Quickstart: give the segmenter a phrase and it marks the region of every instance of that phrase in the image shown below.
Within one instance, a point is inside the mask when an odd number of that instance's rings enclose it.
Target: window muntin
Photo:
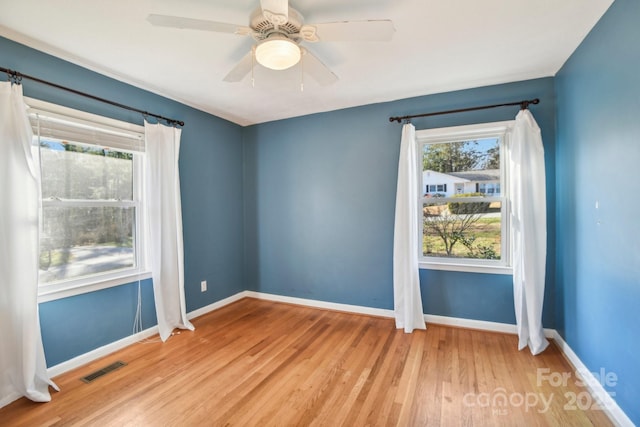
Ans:
[[[421,155],[420,162],[420,188],[430,189],[435,185],[446,185],[450,192],[421,194],[420,211],[420,250],[421,266],[429,268],[487,272],[508,272],[510,263],[508,247],[509,237],[508,201],[504,193],[507,186],[507,176],[504,164],[505,145],[512,122],[497,123],[420,131],[416,133]]]
[[[36,158],[40,160],[42,198],[39,271],[39,301],[46,301],[126,283],[148,277],[143,249],[144,207],[142,199],[143,173],[144,128],[135,125],[27,98],[34,137],[33,148],[37,151]]]

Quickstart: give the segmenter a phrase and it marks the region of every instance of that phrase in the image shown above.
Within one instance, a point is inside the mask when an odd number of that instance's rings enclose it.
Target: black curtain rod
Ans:
[[[537,104],[541,101],[537,98],[531,100],[526,100],[515,102],[483,106],[452,110],[420,114],[414,115],[410,115],[398,117],[390,117],[388,121],[392,122],[396,121],[400,124],[402,120],[409,120],[413,118],[424,117],[447,114],[457,113],[464,112],[487,109],[508,106],[514,106],[519,105],[523,110],[528,108],[529,104]]]
[[[0,71],[6,73],[11,81],[17,84],[24,78],[69,92],[114,106],[139,113],[145,116],[150,116],[160,120],[164,120],[170,125],[175,125],[184,126],[184,122],[179,120],[169,118],[132,107],[89,94],[54,83],[31,76],[9,69],[0,66]]]

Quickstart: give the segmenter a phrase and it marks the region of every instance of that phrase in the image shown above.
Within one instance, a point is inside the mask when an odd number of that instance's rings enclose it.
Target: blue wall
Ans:
[[[619,376],[617,384],[607,389],[615,393],[619,405],[636,424],[640,424],[640,353],[638,306],[640,302],[640,201],[637,196],[640,179],[640,38],[640,3],[636,0],[617,0],[556,76],[558,104],[557,175],[557,232],[558,250],[557,273],[557,328],[566,341],[591,371],[597,372],[602,368]]]
[[[12,69],[101,97],[155,113],[185,121],[182,137],[180,160],[185,256],[185,287],[187,311],[192,311],[243,290],[243,260],[242,235],[243,231],[242,154],[242,128],[235,124],[74,65],[0,37],[0,66]],[[48,366],[54,365],[131,334],[137,299],[137,283],[40,304],[43,339]],[[138,114],[57,90],[25,79],[24,95],[137,124],[142,124],[142,117]],[[143,321],[146,328],[156,323],[150,280],[143,283]],[[208,280],[208,292],[200,293],[200,280]]]
[[[401,126],[387,121],[390,116],[508,102],[539,97],[542,103],[531,108],[542,130],[547,166],[549,232],[546,293],[544,321],[546,327],[554,327],[555,265],[555,103],[553,79],[548,78],[421,97],[342,110],[256,125],[246,128],[244,133],[245,225],[245,264],[247,287],[255,291],[326,301],[388,309],[393,309],[392,271],[393,224]],[[509,323],[514,323],[512,276],[422,270],[420,276],[425,313]],[[514,119],[518,109],[513,107],[413,120],[417,129],[460,125]]]
[[[53,366],[77,356],[128,336],[132,333],[137,304],[138,282],[129,284],[40,304],[41,330],[48,366]],[[142,322],[144,329],[157,324],[154,303],[152,281],[148,279],[140,282],[142,309]]]

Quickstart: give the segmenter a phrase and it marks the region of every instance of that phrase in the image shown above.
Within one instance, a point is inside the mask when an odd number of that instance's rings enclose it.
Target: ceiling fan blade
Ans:
[[[304,73],[309,75],[321,85],[324,86],[332,84],[338,81],[338,77],[324,64],[315,56],[306,49],[303,49],[302,67]]]
[[[155,26],[206,31],[226,33],[231,33],[241,35],[250,35],[253,31],[251,28],[239,25],[212,21],[173,16],[166,15],[150,14],[147,18],[148,22]]]
[[[260,2],[263,13],[266,19],[272,23],[276,26],[282,26],[288,22],[288,11],[289,7],[288,0],[261,0]]]
[[[389,41],[392,39],[395,29],[391,20],[369,20],[365,21],[350,21],[305,25],[301,28],[300,33],[304,40],[312,42],[317,41],[370,41],[374,42]]]
[[[231,71],[224,77],[223,81],[232,83],[236,82],[240,82],[251,70],[253,63],[253,58],[252,60],[253,52],[251,51],[245,55]]]

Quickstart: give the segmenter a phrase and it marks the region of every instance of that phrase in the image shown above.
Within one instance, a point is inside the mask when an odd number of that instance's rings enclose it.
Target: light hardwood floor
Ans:
[[[335,312],[247,298],[193,320],[195,332],[184,331],[165,342],[139,343],[54,379],[61,388],[49,403],[40,404],[21,399],[0,410],[0,426],[94,425],[99,426],[295,426],[351,426],[380,425],[420,426],[477,426],[494,425],[517,426],[607,426],[612,424],[601,410],[579,410],[589,398],[577,384],[573,369],[553,344],[541,355],[533,357],[528,350],[518,351],[516,336],[432,325],[427,330],[406,334],[396,329],[391,319]],[[127,365],[88,384],[81,382],[80,378],[117,360],[125,361]],[[554,387],[543,376],[555,380],[562,372],[571,377],[566,382]],[[571,407],[573,395],[580,398]]]

